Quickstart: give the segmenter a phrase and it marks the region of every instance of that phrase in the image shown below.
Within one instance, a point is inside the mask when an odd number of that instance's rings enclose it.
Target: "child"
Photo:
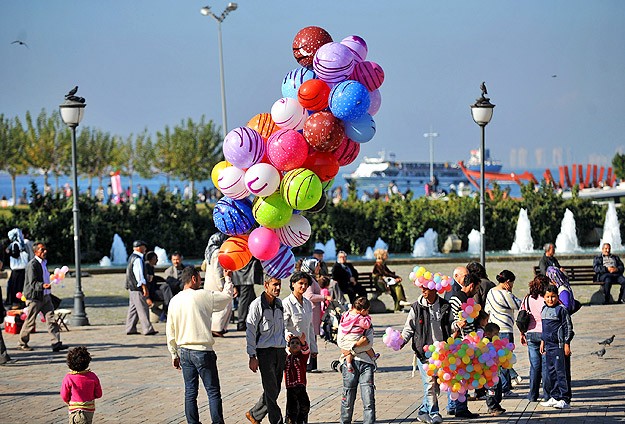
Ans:
[[[305,333],[302,333],[300,337],[291,336],[288,343],[289,354],[287,355],[285,369],[284,373],[285,377],[285,384],[287,393],[286,412],[286,424],[302,424],[308,422],[308,415],[310,408],[310,401],[306,391],[306,371],[307,363],[310,352],[309,346],[306,342]]]
[[[380,356],[371,348],[367,348],[368,340],[364,333],[372,327],[371,318],[369,315],[370,303],[368,299],[364,297],[359,297],[354,302],[351,309],[342,314],[340,321],[339,329],[343,336],[339,345],[341,351],[345,358],[345,363],[348,371],[353,373],[353,366],[352,361],[355,353],[354,348],[364,348],[360,352],[365,352],[374,360]]]
[[[493,416],[499,416],[507,411],[501,407],[500,403],[502,399],[502,382],[500,377],[495,386],[487,389],[486,400],[486,405],[487,405],[489,414]],[[494,323],[487,323],[484,328],[484,337],[485,337],[492,341],[495,336],[499,336],[500,327]]]
[[[318,282],[321,289],[319,293],[327,299],[321,303],[321,315],[323,315],[329,304],[331,298],[331,294],[329,288],[330,283],[330,279],[324,276],[320,276]]]
[[[60,393],[62,398],[69,407],[69,424],[75,424],[82,423],[87,424],[91,424],[93,419],[95,408],[95,399],[102,397],[102,389],[98,378],[95,373],[91,372],[88,368],[91,358],[90,354],[85,346],[81,346],[72,349],[68,352],[67,359],[67,364],[71,371],[64,377]]]
[[[540,346],[540,353],[545,355],[546,363],[546,381],[550,382],[546,392],[550,399],[540,404],[546,407],[554,407],[560,409],[569,408],[570,399],[565,360],[565,356],[571,356],[570,343],[574,335],[571,318],[566,308],[559,303],[558,288],[554,285],[549,285],[544,296],[545,304],[541,312],[542,328],[542,340]]]

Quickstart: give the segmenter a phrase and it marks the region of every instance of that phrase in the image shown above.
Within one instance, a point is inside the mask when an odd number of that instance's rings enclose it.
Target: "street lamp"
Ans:
[[[65,97],[65,102],[59,106],[61,117],[64,123],[72,129],[72,166],[73,188],[73,213],[74,235],[75,263],[75,277],[74,308],[71,320],[73,326],[84,326],[89,324],[84,305],[84,293],[82,292],[81,281],[80,246],[79,233],[80,235],[78,199],[79,193],[77,175],[76,144],[76,128],[82,120],[84,114],[85,102],[84,98],[76,96],[78,87],[74,87]]]
[[[432,132],[432,128],[430,126],[430,132],[426,133],[425,132],[423,136],[426,138],[429,138],[429,142],[430,164],[430,179],[431,183],[434,179],[433,164],[433,138],[438,137],[438,133],[434,132]]]
[[[484,173],[485,169],[485,127],[490,121],[492,117],[494,105],[490,103],[490,99],[486,97],[487,91],[484,81],[480,86],[482,93],[481,97],[476,100],[476,103],[470,106],[473,119],[481,128],[480,164],[480,263],[485,267],[485,195],[484,191],[485,183],[485,177]]]
[[[218,33],[219,53],[220,73],[222,108],[222,115],[223,137],[225,138],[227,131],[227,118],[226,105],[225,84],[224,75],[223,54],[222,39],[221,24],[229,13],[237,9],[238,3],[230,2],[222,13],[218,16],[214,14],[209,6],[201,7],[200,13],[205,16],[210,16],[216,20],[218,24]]]

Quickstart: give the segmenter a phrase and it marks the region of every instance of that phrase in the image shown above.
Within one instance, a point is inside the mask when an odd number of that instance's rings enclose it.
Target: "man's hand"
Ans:
[[[49,283],[44,283],[43,286],[44,289],[49,289],[51,288],[51,284]]]
[[[177,357],[172,359],[172,364],[174,368],[179,370],[181,369],[180,364],[180,359]]]
[[[258,369],[258,360],[255,356],[249,358],[249,368],[252,372],[256,373]]]
[[[352,285],[356,285],[357,283],[355,278],[354,277],[350,277],[350,282]]]
[[[607,268],[609,273],[616,273],[618,270],[618,268],[612,266]]]
[[[540,347],[539,352],[540,350],[540,353],[544,355],[545,353],[545,346],[544,341],[541,341]]]
[[[457,326],[462,329],[463,328],[467,325],[467,321],[465,320],[461,320],[457,321]]]
[[[233,286],[233,298],[234,298],[238,297],[239,293],[239,291],[238,286]]]

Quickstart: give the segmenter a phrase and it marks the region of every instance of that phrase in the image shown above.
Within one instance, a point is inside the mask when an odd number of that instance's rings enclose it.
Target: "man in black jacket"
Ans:
[[[595,257],[593,263],[593,267],[594,271],[597,275],[597,281],[604,283],[603,287],[605,298],[604,304],[608,304],[610,301],[610,291],[613,283],[617,283],[621,285],[618,298],[617,303],[625,303],[625,278],[623,274],[625,270],[623,263],[619,257],[611,254],[611,245],[608,243],[604,243],[602,247],[602,254]]]
[[[35,328],[35,323],[38,313],[42,312],[44,315],[52,343],[51,347],[54,353],[68,348],[60,341],[60,329],[54,318],[54,306],[51,299],[51,291],[50,276],[47,266],[47,249],[44,243],[38,242],[34,244],[34,251],[35,257],[29,261],[26,267],[24,289],[23,294],[26,298],[28,310],[28,316],[24,323],[19,336],[20,340],[19,345],[19,349],[26,351],[31,351],[34,349],[28,345],[30,334]]]
[[[555,256],[554,257],[555,251],[555,245],[552,243],[548,243],[544,245],[544,254],[541,258],[539,262],[540,275],[546,275],[546,271],[549,266],[553,266],[559,269],[564,272],[564,269],[560,266],[559,262]]]

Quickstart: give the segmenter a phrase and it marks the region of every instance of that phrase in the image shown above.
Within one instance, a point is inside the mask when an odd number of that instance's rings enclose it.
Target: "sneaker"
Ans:
[[[429,414],[426,412],[419,411],[417,415],[417,421],[420,422],[428,423],[432,423],[433,421]]]
[[[456,411],[455,417],[456,416],[457,418],[461,418],[474,419],[479,418],[479,414],[475,413],[470,412],[472,411],[466,410],[462,410],[464,411]]]
[[[558,409],[565,409],[570,408],[570,405],[564,400],[558,400],[560,401],[556,401],[556,403],[552,406]]]
[[[491,416],[498,416],[503,414],[507,411],[506,410],[500,407],[497,408],[489,409],[488,412]]]
[[[504,398],[510,398],[519,396],[514,392],[510,390],[510,391],[505,392],[503,395]]]
[[[518,383],[516,384],[521,384],[523,380],[523,378],[519,375],[518,374],[515,380]]]
[[[436,413],[435,414],[431,416],[431,422],[435,424],[438,424],[443,423],[443,420],[440,414]]]
[[[542,402],[540,402],[540,405],[544,407],[551,407],[555,406],[555,405],[558,401],[557,402],[554,398],[550,398],[549,400]]]

